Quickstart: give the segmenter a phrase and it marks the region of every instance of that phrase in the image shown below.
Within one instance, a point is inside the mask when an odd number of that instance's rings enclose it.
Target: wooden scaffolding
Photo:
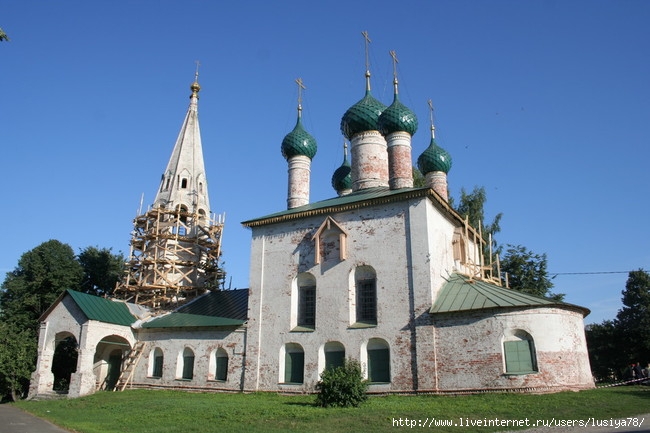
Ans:
[[[221,242],[224,220],[221,215],[217,219],[208,217],[203,214],[189,212],[183,207],[168,209],[160,207],[150,210],[134,219],[134,227],[130,244],[130,252],[123,280],[117,284],[114,294],[115,298],[161,310],[173,309],[210,290],[218,290],[224,287],[225,274],[219,263],[221,254]]]
[[[454,256],[458,259],[462,272],[473,279],[482,280],[502,287],[501,272],[499,254],[493,254],[492,245],[493,244],[491,234],[488,236],[488,240],[484,239],[482,228],[480,221],[478,230],[474,229],[469,222],[468,217],[466,217],[462,226],[456,230],[455,237],[453,241],[454,247]]]

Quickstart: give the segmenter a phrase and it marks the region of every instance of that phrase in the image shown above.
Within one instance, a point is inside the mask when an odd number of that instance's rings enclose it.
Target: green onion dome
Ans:
[[[378,120],[379,131],[385,136],[398,131],[406,132],[413,136],[417,130],[418,126],[418,121],[416,115],[407,107],[399,101],[398,94],[395,93],[393,103],[386,109],[382,113]]]
[[[344,160],[341,166],[336,169],[332,177],[331,182],[332,186],[337,193],[339,193],[342,191],[352,189],[351,166],[347,158],[347,151],[344,155]]]
[[[306,156],[312,159],[315,155],[317,151],[317,145],[316,141],[304,128],[301,121],[301,117],[299,115],[296,125],[293,130],[284,137],[281,147],[282,154],[287,160],[292,157],[301,155]]]
[[[366,90],[364,98],[359,101],[347,110],[343,116],[341,122],[341,131],[345,137],[349,140],[357,134],[366,131],[378,130],[378,120],[383,111],[386,109],[386,106],[380,102],[371,95],[370,90]]]
[[[432,137],[429,147],[418,157],[417,164],[418,168],[423,175],[436,171],[440,171],[447,174],[451,168],[452,162],[450,155],[443,149],[437,145],[434,138]]]

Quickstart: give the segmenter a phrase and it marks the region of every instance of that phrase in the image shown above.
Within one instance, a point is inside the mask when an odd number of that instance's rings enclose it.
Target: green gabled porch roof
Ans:
[[[226,318],[174,312],[169,314],[156,318],[142,325],[143,328],[170,328],[193,327],[227,327],[240,326],[244,324],[244,320]]]
[[[580,311],[585,316],[589,314],[590,310],[579,306],[532,295],[515,290],[502,287],[479,280],[475,280],[461,274],[452,274],[442,288],[435,302],[430,310],[430,314],[470,311],[497,308],[540,307],[555,307],[568,308]]]
[[[136,321],[136,318],[132,315],[124,302],[114,301],[96,296],[68,289],[65,293],[70,296],[79,307],[89,320],[93,320],[120,325],[129,326]]]

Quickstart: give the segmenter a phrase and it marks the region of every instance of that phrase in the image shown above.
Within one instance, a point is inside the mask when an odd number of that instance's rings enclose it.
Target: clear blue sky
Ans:
[[[0,123],[3,236],[0,258],[1,275],[13,269],[23,253],[52,238],[70,244],[76,252],[87,246],[109,247],[128,254],[131,225],[143,193],[145,205],[152,201],[186,111],[197,59],[201,62],[199,114],[213,212],[227,214],[222,253],[233,287],[248,287],[250,233],[239,222],[286,209],[286,163],[280,153],[280,142],[295,124],[297,99],[296,78],[301,77],[307,88],[303,95],[304,125],[319,143],[312,167],[311,201],[332,197],[331,176],[342,160],[341,115],[364,94],[364,46],[361,31],[369,31],[373,95],[388,105],[392,99],[392,67],[389,50],[397,51],[401,100],[419,115],[420,128],[413,138],[414,160],[429,144],[427,99],[434,100],[437,142],[451,154],[454,163],[448,177],[452,196],[457,199],[461,188],[486,187],[488,220],[503,212],[499,244],[521,244],[538,254],[547,253],[550,273],[611,272],[650,268],[648,237],[650,140],[650,2],[639,0],[481,1],[477,0],[331,1],[63,1],[1,0],[0,25],[12,40],[0,43]],[[558,275],[553,291],[567,294],[564,300],[591,308],[586,324],[616,317],[627,274]]]

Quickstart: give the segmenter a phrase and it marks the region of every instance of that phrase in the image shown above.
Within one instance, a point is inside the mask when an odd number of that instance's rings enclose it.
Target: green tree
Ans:
[[[16,323],[18,325],[36,330],[38,326],[38,319],[42,314],[56,299],[64,290],[79,288],[83,275],[83,269],[77,260],[71,247],[56,240],[50,240],[23,254],[14,270],[8,273],[0,291],[0,320]]]
[[[113,254],[110,248],[86,247],[78,256],[78,260],[82,267],[84,272],[83,278],[79,290],[86,293],[98,296],[107,296],[112,294],[116,284],[122,277],[124,270],[124,264],[125,260],[122,253]]]
[[[8,396],[13,402],[25,396],[29,386],[29,379],[36,363],[37,343],[36,333],[33,329],[27,328],[22,328],[15,324],[0,321],[0,401],[3,396]]]
[[[617,314],[616,320],[625,346],[625,352],[629,358],[629,362],[643,362],[645,366],[650,360],[650,274],[642,269],[630,272],[626,283],[625,290],[622,291],[622,299],[623,307]]]
[[[414,188],[418,188],[425,187],[426,185],[426,181],[425,177],[416,166],[412,167],[413,180],[413,184]]]
[[[9,38],[4,31],[0,27],[0,41],[7,41],[11,40]]]
[[[65,289],[77,289],[83,277],[83,271],[75,256],[71,247],[56,240],[50,240],[23,254],[14,270],[8,273],[0,289],[0,320],[2,339],[0,346],[0,389],[4,395],[8,395],[13,399],[25,394],[28,388],[30,374],[34,370],[37,353],[38,319]]]
[[[517,290],[537,296],[549,298],[558,302],[562,301],[565,295],[552,293],[553,283],[549,277],[547,269],[547,259],[546,254],[536,254],[522,246],[507,245],[505,253],[501,260],[501,269],[502,273],[507,274],[508,284],[511,289]]]
[[[507,245],[506,251],[495,241],[495,235],[501,231],[500,224],[503,213],[498,213],[491,222],[485,223],[484,207],[487,200],[486,192],[484,187],[475,187],[471,193],[467,193],[465,189],[461,189],[461,194],[457,211],[460,215],[467,218],[470,225],[476,228],[482,227],[481,231],[485,242],[483,253],[485,263],[490,263],[490,246],[493,255],[499,254],[502,275],[507,273],[510,288],[535,295],[550,298],[557,301],[563,301],[564,294],[556,294],[549,292],[553,285],[547,271],[547,259],[546,254],[535,254],[522,246]]]
[[[585,327],[585,331],[592,373],[598,382],[609,382],[622,379],[624,371],[629,362],[625,354],[625,348],[623,347],[620,330],[615,321],[611,320],[607,320],[599,324],[590,324]]]
[[[466,217],[470,225],[476,229],[480,228],[485,241],[485,247],[483,251],[483,255],[486,263],[488,263],[490,250],[489,239],[492,238],[492,249],[493,253],[498,253],[499,249],[494,237],[500,230],[500,223],[503,213],[498,213],[490,223],[486,223],[484,212],[484,206],[487,200],[485,188],[476,186],[471,193],[467,193],[463,187],[461,190],[461,194],[457,211],[462,217]]]

